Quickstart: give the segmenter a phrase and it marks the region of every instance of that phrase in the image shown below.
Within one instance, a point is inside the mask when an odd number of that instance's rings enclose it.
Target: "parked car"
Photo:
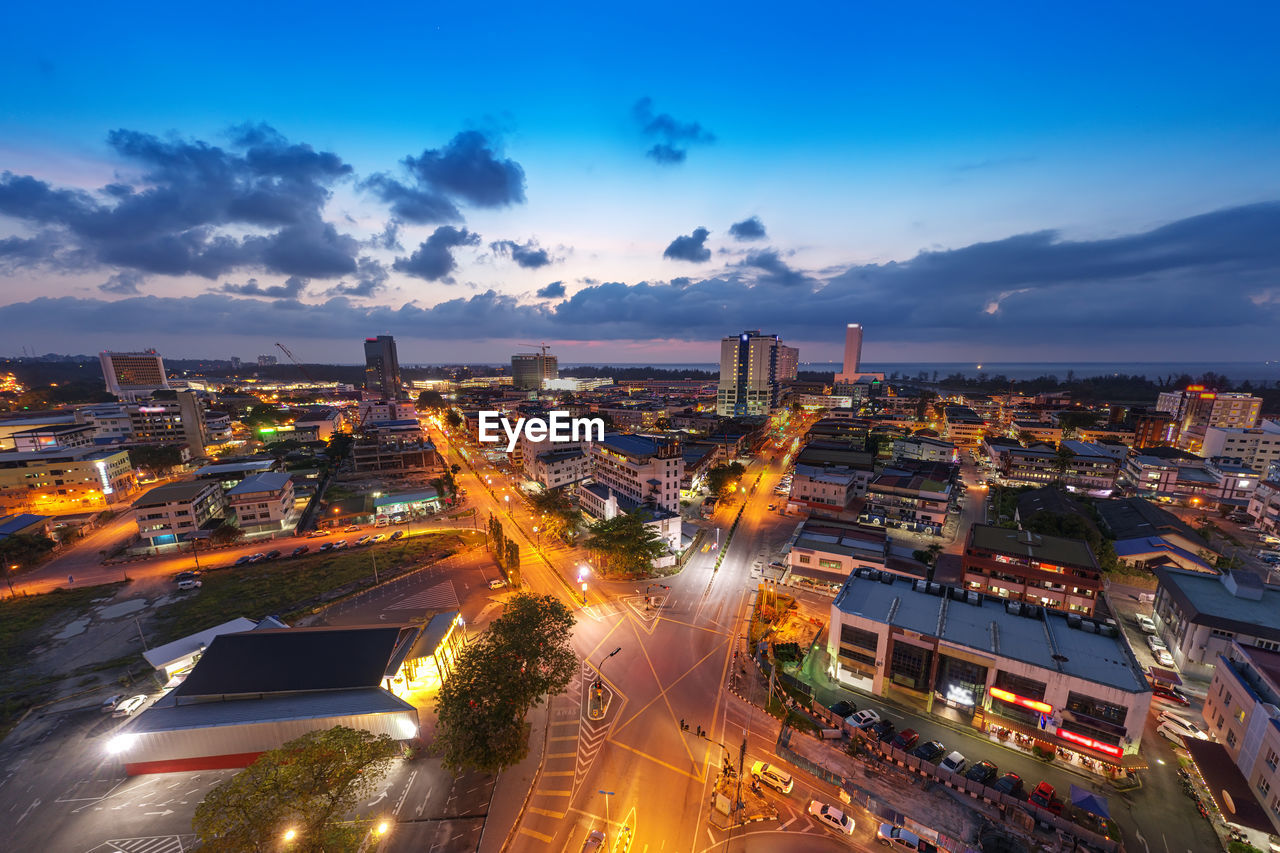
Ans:
[[[1175,666],[1175,660],[1167,649],[1157,649],[1154,653],[1155,660],[1163,667],[1170,668]]]
[[[940,768],[956,774],[963,773],[967,765],[967,759],[958,751],[953,751],[945,757],[939,766]]]
[[[774,788],[784,794],[789,794],[794,785],[794,781],[790,774],[765,762],[755,762],[751,769],[751,775],[756,779]]]
[[[1157,631],[1155,623],[1149,616],[1142,614],[1137,614],[1135,620],[1139,628],[1144,634],[1151,635],[1155,635]]]
[[[244,555],[239,558],[233,563],[233,567],[243,566],[252,562],[252,555]]]
[[[1162,649],[1167,649],[1167,647],[1163,640],[1159,637],[1154,635],[1150,635],[1146,637],[1146,642],[1152,652],[1154,653]]]
[[[870,727],[869,731],[881,742],[889,741],[894,736],[895,730],[895,726],[893,722],[886,719],[879,722]]]
[[[1173,685],[1167,685],[1162,683],[1152,684],[1152,692],[1155,698],[1161,699],[1185,706],[1190,704],[1190,698],[1180,687]]]
[[[1022,797],[1024,790],[1023,781],[1019,775],[1012,773],[1006,773],[998,779],[991,786],[993,789],[1005,794],[1015,797]]]
[[[282,552],[279,550],[273,549],[265,554],[264,560],[268,561],[276,559],[280,557]]]
[[[1056,799],[1056,793],[1053,786],[1042,780],[1028,798],[1028,802],[1048,810],[1057,816],[1062,810],[1062,802]]]
[[[824,804],[816,800],[812,800],[808,807],[808,813],[818,819],[818,821],[828,828],[845,835],[852,835],[854,831],[854,822],[852,818],[832,806]]]
[[[919,739],[918,733],[914,729],[908,728],[900,731],[891,739],[891,747],[905,751],[911,750],[917,743]]]
[[[117,704],[114,709],[112,715],[114,717],[126,717],[131,715],[147,701],[147,695],[143,694],[138,694]]]
[[[880,825],[877,831],[876,838],[880,844],[902,850],[919,851],[934,849],[932,845],[924,841],[916,834],[904,828],[885,823]]]
[[[264,561],[266,557],[265,553],[260,552],[254,554],[250,557],[248,562],[251,564],[255,564]]]
[[[307,538],[317,538],[324,537],[330,535],[331,531],[327,530],[322,530],[318,529],[312,531],[307,534]]]
[[[187,591],[199,588],[202,586],[202,581],[194,578],[189,578],[178,582],[178,589],[181,591]]]
[[[175,583],[180,583],[185,580],[193,579],[197,578],[198,573],[194,571],[183,571],[176,574],[174,578]]]
[[[930,741],[917,746],[910,754],[923,760],[928,763],[935,763],[946,754],[946,748],[941,742],[935,741]]]
[[[326,542],[322,543],[318,550],[321,553],[325,552],[330,551],[334,548],[335,542]]]
[[[845,719],[845,723],[852,728],[857,729],[865,729],[879,722],[881,718],[877,712],[873,710],[867,709],[855,713]]]
[[[379,516],[376,520],[374,524],[375,528],[380,528],[385,527],[389,525],[390,521],[389,517],[385,516]]]
[[[595,853],[602,850],[606,837],[603,831],[599,830],[594,830],[586,837],[579,853]]]
[[[401,539],[405,535],[403,531],[398,530],[390,534],[389,541],[395,541]]]
[[[359,537],[354,541],[354,546],[361,546],[365,544],[371,540],[372,536],[371,534],[367,534]]]
[[[498,589],[506,586],[507,582],[501,578],[496,578],[488,582],[488,588],[493,589]]]
[[[292,557],[297,557],[309,552],[309,547],[305,545],[301,545],[294,549],[293,550],[290,555]]]
[[[348,543],[345,539],[343,540],[339,540],[333,544],[332,550],[342,550],[348,548]]]
[[[359,532],[362,528],[358,525],[351,525],[343,529],[343,533],[350,533]]]
[[[110,713],[114,711],[116,707],[125,696],[122,694],[116,694],[102,701],[100,708],[101,713]]]
[[[383,541],[387,538],[385,534],[376,534],[370,538],[368,544],[374,544],[379,543]]]
[[[844,719],[856,712],[857,708],[855,704],[846,700],[841,700],[829,706],[828,710],[836,717],[840,719]]]
[[[998,767],[989,761],[980,761],[969,768],[965,775],[966,779],[977,782],[984,785],[989,785],[998,775]]]
[[[1168,740],[1180,745],[1191,739],[1208,740],[1208,735],[1193,723],[1182,718],[1174,716],[1169,718],[1162,719],[1156,731]]]

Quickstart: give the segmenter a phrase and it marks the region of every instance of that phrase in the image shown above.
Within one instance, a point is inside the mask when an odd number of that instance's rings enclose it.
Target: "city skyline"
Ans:
[[[524,341],[547,341],[565,362],[714,362],[721,335],[758,327],[800,348],[802,361],[839,361],[845,323],[865,325],[867,362],[960,361],[1182,360],[1189,334],[1205,361],[1264,360],[1280,318],[1278,149],[1272,111],[1280,78],[1268,55],[1274,10],[1206,19],[1177,4],[1159,19],[1107,6],[1065,20],[937,5],[909,22],[879,10],[833,10],[823,27],[706,7],[682,11],[682,23],[504,8],[502,27],[471,11],[409,11],[387,21],[292,20],[284,11],[254,12],[259,29],[245,36],[234,6],[177,39],[174,19],[118,21],[92,8],[56,48],[34,38],[3,59],[9,86],[0,115],[0,353],[158,349],[176,358],[266,351],[282,339],[304,360],[323,360],[337,342],[394,334],[406,362],[502,361]],[[342,69],[315,62],[309,44],[349,44]],[[14,26],[38,33],[59,27],[47,12],[20,9]],[[617,61],[643,45],[648,63]],[[263,52],[270,32],[293,35]]]

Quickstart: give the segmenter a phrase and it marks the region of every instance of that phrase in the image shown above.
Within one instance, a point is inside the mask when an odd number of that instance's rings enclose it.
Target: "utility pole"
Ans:
[[[375,586],[379,583],[377,568],[376,563],[376,552],[371,550],[371,555],[373,570],[375,577]]]

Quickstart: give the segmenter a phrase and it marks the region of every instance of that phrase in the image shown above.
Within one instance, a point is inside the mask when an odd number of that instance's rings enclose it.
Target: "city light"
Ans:
[[[135,744],[138,739],[138,735],[133,733],[122,733],[110,739],[106,745],[106,751],[110,754],[114,755],[119,754],[128,750]]]
[[[297,837],[297,833],[296,829],[292,828],[287,828],[283,834],[283,839],[287,842],[291,842]]]
[[[1003,689],[993,687],[988,691],[992,697],[1037,711],[1043,714],[1051,714],[1053,710],[1052,706],[1042,701],[1022,697]]]
[[[377,826],[375,830],[376,834],[380,836],[385,835],[389,830],[390,826],[387,820],[382,820]]]

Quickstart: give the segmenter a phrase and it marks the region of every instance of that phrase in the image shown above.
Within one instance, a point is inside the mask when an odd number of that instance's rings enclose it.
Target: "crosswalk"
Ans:
[[[154,836],[108,840],[92,848],[88,853],[181,853],[194,849],[197,839],[196,835],[163,835]]]
[[[460,605],[459,599],[452,581],[445,581],[414,594],[398,600],[383,609],[389,610],[459,609]]]

